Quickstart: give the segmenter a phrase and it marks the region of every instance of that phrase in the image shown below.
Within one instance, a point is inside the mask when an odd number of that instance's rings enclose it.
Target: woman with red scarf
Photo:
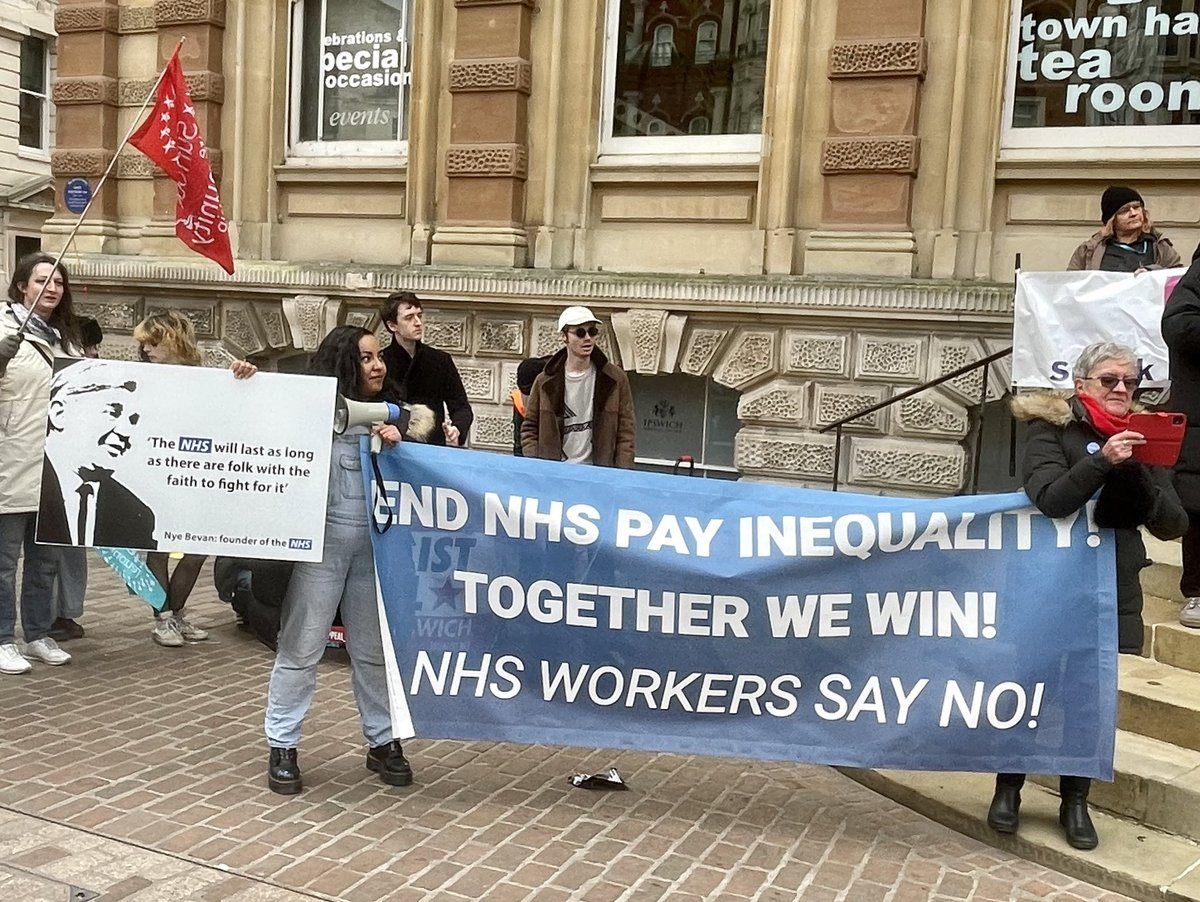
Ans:
[[[1119,652],[1139,654],[1143,644],[1142,597],[1138,571],[1148,564],[1139,526],[1144,526],[1159,539],[1176,539],[1187,530],[1188,518],[1172,485],[1170,469],[1144,465],[1132,459],[1133,446],[1144,443],[1144,436],[1127,428],[1139,379],[1137,356],[1129,347],[1111,342],[1091,344],[1080,354],[1073,371],[1075,393],[1041,392],[1019,396],[1013,403],[1014,416],[1029,423],[1022,465],[1024,489],[1035,506],[1048,517],[1061,518],[1078,511],[1098,493],[1093,517],[1097,526],[1114,529]],[[1079,849],[1094,849],[1099,840],[1087,809],[1090,778],[1060,775],[1060,819],[1069,845]],[[988,824],[1001,834],[1016,832],[1024,774],[998,774],[995,793],[988,814]]]

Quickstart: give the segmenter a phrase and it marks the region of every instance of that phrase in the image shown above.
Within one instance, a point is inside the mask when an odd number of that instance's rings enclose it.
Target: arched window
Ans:
[[[673,26],[665,23],[656,27],[654,31],[654,37],[650,59],[651,67],[667,67],[671,65],[674,51],[674,43]]]
[[[704,116],[699,116],[692,118],[688,125],[688,134],[705,135],[710,133],[710,125],[708,117]]]
[[[698,26],[696,33],[695,62],[698,66],[712,62],[716,55],[718,31],[718,24],[713,21],[705,21]]]

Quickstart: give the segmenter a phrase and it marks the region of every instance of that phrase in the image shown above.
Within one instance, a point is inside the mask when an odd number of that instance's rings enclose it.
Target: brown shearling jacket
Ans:
[[[594,465],[631,469],[634,465],[635,420],[631,389],[625,372],[607,359],[599,349],[594,349],[591,356],[592,364],[597,368],[593,405],[592,448]],[[547,364],[542,374],[538,376],[531,390],[521,431],[521,443],[524,456],[559,461],[563,460],[561,427],[565,390],[565,365],[567,350],[563,347]]]

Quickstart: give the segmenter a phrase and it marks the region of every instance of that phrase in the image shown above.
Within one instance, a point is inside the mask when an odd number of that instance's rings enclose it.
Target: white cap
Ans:
[[[572,306],[565,309],[560,315],[558,321],[558,328],[559,332],[568,327],[583,325],[590,323],[599,323],[598,319],[589,308],[582,306]]]

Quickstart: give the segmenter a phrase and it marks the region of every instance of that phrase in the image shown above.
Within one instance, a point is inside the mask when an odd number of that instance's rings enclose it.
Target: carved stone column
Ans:
[[[94,187],[110,162],[118,140],[118,33],[119,9],[116,0],[61,0],[55,15],[58,70],[52,93],[56,109],[56,143],[50,159],[55,182],[56,211],[44,228],[47,248],[60,246],[78,217],[62,206],[62,187],[68,179],[80,177],[89,180]],[[75,239],[75,248],[84,252],[114,252],[117,212],[117,185],[115,180],[108,182],[94,201],[89,217]]]
[[[830,61],[832,92],[828,136],[822,147],[822,228],[811,235],[806,245],[805,270],[810,273],[847,273],[913,276],[916,258],[911,222],[913,185],[919,164],[917,125],[921,81],[925,74],[924,0],[892,0],[884,5],[875,0],[839,0],[836,37]]]
[[[450,67],[451,121],[445,168],[448,185],[444,219],[432,238],[432,263],[527,266],[528,240],[524,226],[527,165],[528,98],[531,88],[530,40],[532,0],[456,0],[455,58]]]
[[[156,73],[166,64],[181,38],[185,39],[180,51],[180,59],[200,130],[205,142],[218,188],[221,181],[221,114],[224,95],[224,81],[222,60],[226,0],[156,0],[153,9],[158,38]],[[141,232],[141,251],[145,254],[179,256],[187,252],[175,235],[175,216],[177,185],[154,166],[153,216]],[[145,83],[138,83],[137,92],[142,99],[155,83],[152,77]]]

